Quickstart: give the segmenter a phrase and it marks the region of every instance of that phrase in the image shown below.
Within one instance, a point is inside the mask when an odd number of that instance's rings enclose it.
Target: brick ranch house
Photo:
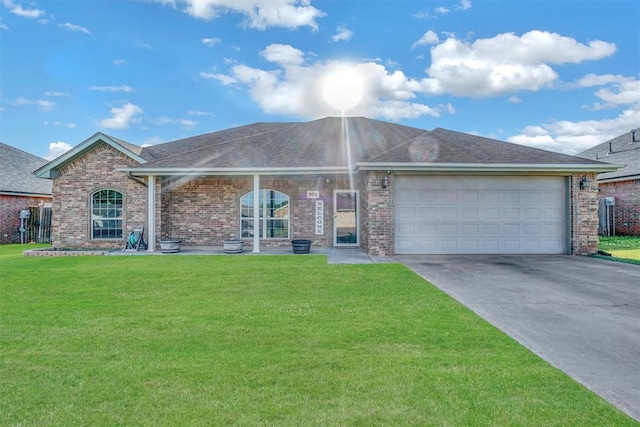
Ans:
[[[33,170],[44,165],[47,161],[37,156],[25,152],[0,142],[0,244],[21,243],[21,234],[19,230],[21,226],[20,211],[26,209],[39,207],[46,204],[50,204],[52,200],[52,182],[36,178],[32,173]]]
[[[292,238],[312,239],[314,246],[361,247],[370,255],[483,253],[494,254],[591,254],[597,250],[598,232],[596,173],[616,170],[613,165],[443,129],[430,131],[359,117],[342,119],[330,117],[303,123],[257,123],[143,148],[99,132],[35,172],[37,176],[53,179],[54,210],[52,239],[54,247],[91,247],[120,248],[133,227],[143,225],[150,252],[155,250],[158,239],[179,238],[184,246],[220,246],[225,238],[238,237],[256,253],[263,246],[289,245]]]
[[[610,211],[609,223],[601,224],[601,234],[612,234],[619,235],[640,236],[640,128],[638,128],[598,145],[578,154],[580,157],[623,165],[617,170],[601,173],[597,175],[600,201],[609,197],[608,203],[615,203],[612,207],[604,206]]]

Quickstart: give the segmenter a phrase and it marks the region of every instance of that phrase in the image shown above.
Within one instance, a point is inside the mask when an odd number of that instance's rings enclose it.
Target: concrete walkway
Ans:
[[[577,256],[395,256],[398,260],[547,361],[640,422],[640,266]]]

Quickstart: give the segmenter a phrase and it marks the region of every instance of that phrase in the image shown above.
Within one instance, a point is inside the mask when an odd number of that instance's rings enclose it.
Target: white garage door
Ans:
[[[395,179],[395,253],[400,254],[558,254],[566,253],[566,186],[564,177],[445,176],[441,177],[398,175]]]

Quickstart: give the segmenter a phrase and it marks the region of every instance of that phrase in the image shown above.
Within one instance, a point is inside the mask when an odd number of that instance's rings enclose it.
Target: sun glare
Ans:
[[[362,99],[364,87],[361,75],[352,67],[340,67],[326,76],[323,83],[322,90],[324,99],[329,105],[343,113],[353,108],[359,104]]]

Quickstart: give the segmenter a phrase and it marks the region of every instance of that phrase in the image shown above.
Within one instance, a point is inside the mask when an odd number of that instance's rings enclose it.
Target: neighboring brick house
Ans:
[[[37,178],[31,172],[46,164],[46,160],[20,150],[0,142],[0,244],[15,243],[21,243],[21,234],[19,230],[21,226],[20,211],[28,208],[39,207],[44,203],[51,204],[52,194],[52,182]]]
[[[609,217],[607,222],[607,215],[603,215],[603,225],[601,229],[601,234],[612,234],[619,235],[640,236],[640,128],[638,128],[577,154],[581,157],[616,164],[620,166],[618,170],[600,173],[597,177],[599,192],[598,198],[602,200],[602,208],[609,210]],[[612,202],[616,204],[612,206],[606,206]],[[604,203],[606,198],[610,198]]]
[[[594,180],[597,173],[616,170],[612,165],[443,129],[430,131],[359,117],[355,118],[326,118],[303,123],[257,123],[143,148],[99,132],[36,172],[37,176],[54,179],[53,246],[121,248],[127,235],[135,226],[144,226],[150,252],[160,239],[177,238],[186,246],[220,246],[225,239],[239,237],[257,253],[261,246],[288,245],[295,238],[311,238],[314,246],[361,247],[371,255],[482,253],[521,253],[590,254],[597,250],[597,187],[579,185],[582,176]]]

